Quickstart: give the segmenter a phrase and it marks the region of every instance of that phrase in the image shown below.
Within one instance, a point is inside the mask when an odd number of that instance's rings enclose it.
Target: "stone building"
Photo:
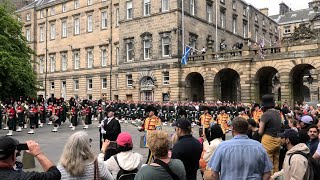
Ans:
[[[131,0],[38,0],[17,11],[25,24],[24,31],[31,46],[37,54],[34,59],[37,63],[35,67],[41,87],[44,91],[38,93],[44,95],[68,98],[73,97],[79,98],[124,100],[147,101],[184,100],[184,71],[180,64],[183,51],[182,42],[182,0],[162,0],[156,1],[144,0],[140,2]],[[239,44],[246,46],[263,39],[268,46],[279,39],[277,23],[254,7],[240,0],[201,1],[184,0],[184,34],[185,44],[193,48],[194,55],[203,47],[207,49],[208,54],[214,52],[226,52],[239,48]],[[203,93],[187,100],[204,100],[213,98],[204,98],[207,94]],[[190,85],[205,83],[200,81],[187,82],[188,89]]]
[[[309,2],[309,6],[307,9],[303,9],[292,11],[290,7],[284,3],[283,2],[279,4],[279,14],[277,15],[270,16],[270,18],[277,22],[279,25],[280,37],[283,38],[289,37],[293,33],[295,28],[299,27],[300,24],[304,24],[311,27],[311,29],[316,30],[319,32],[320,28],[320,0],[311,0],[313,1]]]

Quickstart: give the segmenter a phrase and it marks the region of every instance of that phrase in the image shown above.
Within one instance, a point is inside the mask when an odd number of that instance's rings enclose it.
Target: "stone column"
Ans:
[[[215,100],[214,95],[214,85],[213,80],[209,79],[208,81],[207,79],[205,83],[204,81],[204,100],[207,101],[211,101]]]
[[[294,104],[292,88],[292,81],[291,83],[289,73],[287,74],[280,74],[280,79],[281,95],[281,102],[285,102],[286,99],[290,104],[291,105],[293,105]]]

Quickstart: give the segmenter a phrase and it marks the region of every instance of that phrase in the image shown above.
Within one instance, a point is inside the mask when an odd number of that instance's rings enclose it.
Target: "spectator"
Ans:
[[[309,139],[308,130],[309,127],[312,123],[313,119],[312,117],[308,115],[304,115],[299,122],[300,128],[299,132],[300,142],[302,143],[306,143],[304,144],[308,143]]]
[[[254,140],[249,139],[246,134],[248,130],[248,122],[244,118],[240,117],[233,118],[233,125],[232,134],[234,137],[230,140],[222,142],[217,148],[210,161],[209,162],[208,166],[212,171],[212,177],[214,180],[223,179],[229,180],[234,179],[248,179],[249,176],[251,180],[252,179],[260,179],[267,180],[270,178],[272,167],[272,163],[269,158],[265,150],[262,145],[258,142]],[[243,154],[245,152],[247,156]]]
[[[319,137],[318,139],[319,134],[319,130],[318,130],[316,125],[313,125],[309,126],[308,134],[310,139],[307,144],[307,145],[310,150],[310,154],[312,155],[316,152],[318,144],[319,144]]]
[[[205,54],[206,52],[206,48],[204,46],[201,51],[202,54]]]
[[[298,123],[294,118],[287,116],[288,122],[289,127],[297,132],[298,132],[297,123]]]
[[[255,120],[251,118],[250,118],[247,120],[249,124],[248,137],[251,139],[255,140],[259,142],[261,142],[261,137],[258,132],[259,128],[257,128],[257,124]]]
[[[205,151],[203,158],[206,162],[207,163],[208,163],[215,151],[218,146],[222,141],[222,138],[223,134],[222,130],[220,126],[216,124],[217,125],[212,126],[211,129],[211,138],[210,145],[206,137],[207,136],[204,136],[204,140],[203,147]]]
[[[262,105],[264,109],[264,113],[261,117],[259,125],[259,134],[262,136],[261,141],[262,144],[266,150],[273,164],[273,173],[279,171],[279,165],[280,147],[281,145],[280,138],[277,137],[277,132],[278,134],[281,130],[281,126],[282,121],[281,118],[280,113],[278,110],[274,109],[275,105],[274,97],[271,95],[264,95],[262,98]]]
[[[133,152],[132,149],[133,149],[133,145],[132,138],[130,134],[126,132],[123,132],[118,135],[116,142],[117,145],[116,150],[118,152],[116,155],[112,156],[106,161],[104,163],[113,176],[114,179],[118,179],[118,175],[120,170],[120,166],[123,170],[130,172],[136,173],[138,168],[140,168],[142,164],[143,156],[138,153]],[[105,152],[108,151],[109,145],[110,145],[110,141],[106,139],[102,146],[101,152],[99,155],[99,161],[103,161]]]
[[[16,139],[9,137],[1,137],[0,140],[0,180],[22,180],[29,179],[54,180],[58,180],[62,177],[60,173],[56,166],[47,158],[41,150],[39,144],[31,140],[26,142],[29,149],[29,153],[33,155],[39,162],[44,172],[31,172],[15,171],[14,168],[16,161],[17,153],[19,153],[17,147],[19,143]]]
[[[199,162],[201,155],[202,151],[202,147],[199,141],[192,136],[191,131],[191,124],[188,120],[182,119],[181,119],[177,121],[176,130],[177,135],[179,139],[177,143],[174,146],[172,150],[172,159],[180,159],[183,163],[185,167],[186,174],[186,178],[189,180],[196,180],[197,172],[199,168]]]
[[[271,179],[275,179],[280,176],[283,176],[285,180],[297,179],[298,180],[308,179],[309,175],[308,166],[308,159],[302,155],[297,153],[301,153],[308,154],[309,150],[305,143],[299,143],[299,135],[295,130],[291,129],[287,129],[284,133],[279,133],[278,136],[281,137],[281,141],[282,145],[286,147],[288,150],[285,157],[282,170],[274,174]]]
[[[103,162],[98,162],[95,158],[90,144],[91,140],[86,132],[82,131],[79,131],[70,136],[65,146],[59,162],[58,167],[61,173],[61,180],[78,179],[85,179],[83,180],[92,179],[96,179],[97,175],[101,179],[114,179]],[[98,172],[98,174],[95,173]]]
[[[135,177],[135,180],[150,180],[148,179],[156,180],[160,180],[167,179],[169,180],[174,179],[170,173],[162,166],[167,164],[166,168],[170,169],[173,173],[175,177],[181,180],[186,180],[186,174],[183,163],[182,164],[181,160],[175,159],[171,159],[168,157],[169,145],[169,139],[168,134],[161,130],[155,130],[151,132],[150,131],[148,138],[147,137],[147,142],[151,151],[155,158],[155,159],[161,162],[163,162],[159,164],[154,162],[149,165],[146,165],[141,168],[138,172]]]

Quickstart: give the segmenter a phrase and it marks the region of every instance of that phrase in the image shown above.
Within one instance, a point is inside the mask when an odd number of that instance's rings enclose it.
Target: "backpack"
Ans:
[[[137,168],[131,171],[124,170],[119,164],[117,157],[118,156],[114,156],[114,158],[120,169],[117,175],[117,176],[116,180],[134,180],[135,177],[138,171],[138,169]]]
[[[308,165],[310,166],[308,166],[310,173],[309,177],[304,177],[304,179],[313,180],[319,180],[320,178],[320,162],[319,160],[315,160],[310,154],[306,154],[300,151],[298,151],[290,155],[289,160],[289,167],[290,165],[292,156],[296,154],[299,154],[303,156],[308,160]]]

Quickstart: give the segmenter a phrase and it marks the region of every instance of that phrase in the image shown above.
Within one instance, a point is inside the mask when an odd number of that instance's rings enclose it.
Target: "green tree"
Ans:
[[[19,22],[16,15],[14,11],[14,7],[9,1],[5,1],[0,4],[0,99],[10,98],[8,97],[16,98],[20,96],[35,96],[37,89],[37,82],[36,75],[33,68],[33,64],[32,57],[34,53],[28,44],[22,32],[22,23]]]

